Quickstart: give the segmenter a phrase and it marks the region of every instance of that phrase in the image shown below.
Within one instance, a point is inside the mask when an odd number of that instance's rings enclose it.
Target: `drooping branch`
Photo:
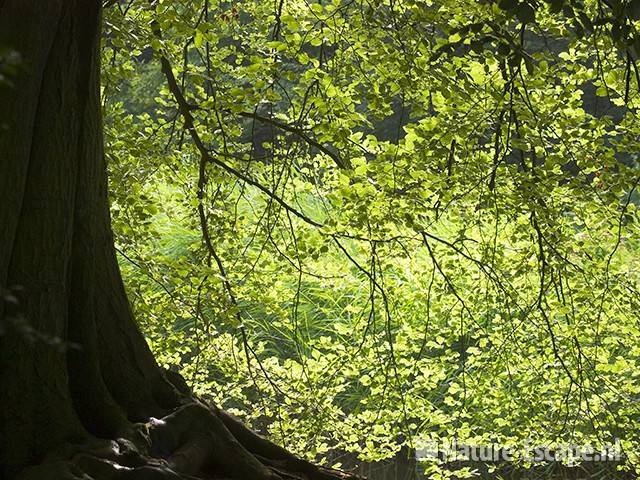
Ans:
[[[271,117],[265,117],[253,112],[245,112],[243,111],[236,114],[245,118],[249,118],[272,125],[279,129],[289,132],[297,136],[310,145],[316,148],[331,158],[340,169],[350,169],[351,167],[349,160],[342,158],[328,148],[312,138],[302,129],[285,123],[280,122]]]
[[[307,223],[316,227],[322,227],[322,224],[312,219],[302,212],[292,206],[276,193],[237,169],[219,159],[216,155],[212,155],[202,140],[196,128],[193,116],[191,112],[192,109],[186,100],[178,84],[172,69],[171,64],[166,56],[162,55],[160,59],[161,63],[161,69],[166,78],[169,89],[177,104],[180,113],[183,119],[184,125],[201,156],[204,160],[217,166],[245,182],[257,188],[275,201],[288,211]]]

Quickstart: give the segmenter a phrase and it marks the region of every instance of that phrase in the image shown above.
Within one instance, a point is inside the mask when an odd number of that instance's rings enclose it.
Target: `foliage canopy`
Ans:
[[[457,438],[475,444],[600,444],[619,436],[633,466],[638,443],[640,352],[637,185],[640,124],[637,120],[640,1],[510,1],[349,0],[132,1],[108,8],[103,48],[103,92],[114,229],[134,310],[156,354],[166,366],[180,370],[198,393],[209,396],[293,451],[312,458],[336,451],[358,452],[363,459],[380,459],[419,439]]]

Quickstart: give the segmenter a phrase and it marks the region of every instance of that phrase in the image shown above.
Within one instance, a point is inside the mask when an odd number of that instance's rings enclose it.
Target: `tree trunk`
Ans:
[[[342,478],[342,474],[312,466],[254,434],[223,412],[199,402],[179,381],[169,381],[157,364],[132,317],[117,264],[110,226],[99,95],[100,0],[0,0],[0,46],[13,49],[23,57],[12,87],[0,87],[0,478],[14,478],[21,472],[24,478],[141,478],[218,478],[220,474],[239,479],[298,478]]]
[[[80,438],[86,433],[112,434],[123,427],[126,419],[143,419],[145,412],[160,415],[159,403],[169,408],[178,397],[162,380],[151,355],[131,316],[116,262],[109,225],[105,165],[103,160],[99,102],[99,1],[55,1],[13,0],[5,2],[0,13],[0,44],[11,47],[22,55],[22,70],[13,87],[0,92],[4,130],[0,139],[0,187],[1,217],[0,284],[16,293],[18,304],[4,313],[5,333],[0,340],[1,412],[3,464],[19,466],[34,460],[62,440]]]

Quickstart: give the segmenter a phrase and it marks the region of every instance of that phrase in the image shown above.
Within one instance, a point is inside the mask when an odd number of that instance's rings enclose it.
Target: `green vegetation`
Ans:
[[[640,243],[637,195],[640,140],[638,68],[640,1],[362,1],[246,0],[235,2],[158,0],[117,4],[106,11],[103,57],[103,95],[112,216],[120,262],[134,312],[160,365],[181,372],[195,393],[211,399],[295,453],[314,460],[331,459],[331,451],[353,452],[363,460],[381,460],[420,440],[456,439],[475,445],[599,445],[620,439],[630,471],[638,466],[640,403]],[[437,479],[437,464],[425,467]]]

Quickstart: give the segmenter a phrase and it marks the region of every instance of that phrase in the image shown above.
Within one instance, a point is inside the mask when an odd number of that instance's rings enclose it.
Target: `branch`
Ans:
[[[188,104],[178,84],[169,61],[165,55],[161,55],[160,59],[162,72],[166,77],[169,89],[173,96],[178,106],[178,110],[183,118],[184,126],[189,133],[194,144],[205,161],[215,164],[231,174],[262,191],[288,211],[308,223],[316,227],[322,227],[322,224],[312,219],[290,205],[278,195],[267,188],[259,182],[249,177],[211,154],[205,145],[195,127],[190,105]],[[160,35],[159,30],[155,27],[156,35]]]
[[[299,137],[307,143],[324,153],[331,158],[340,169],[350,169],[351,165],[348,159],[343,159],[323,145],[307,135],[303,129],[284,123],[282,123],[270,117],[265,117],[253,112],[238,112],[237,115],[248,118],[272,125],[280,129],[291,133]]]

